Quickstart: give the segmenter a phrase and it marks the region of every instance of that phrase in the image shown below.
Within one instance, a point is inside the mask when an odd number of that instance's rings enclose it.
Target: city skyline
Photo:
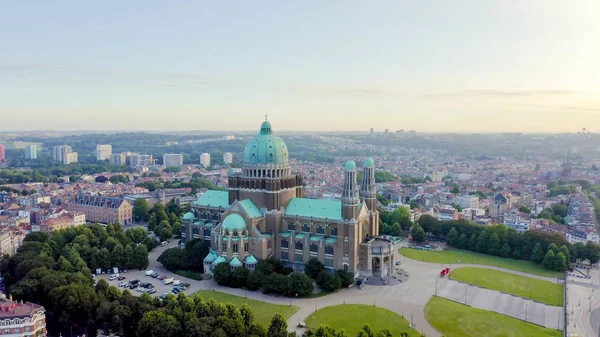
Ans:
[[[464,0],[451,3],[437,2],[428,5],[399,2],[383,2],[377,7],[358,2],[341,4],[309,2],[293,4],[271,2],[260,8],[252,4],[187,4],[169,5],[151,0],[145,7],[108,1],[103,8],[67,1],[56,4],[10,3],[0,16],[8,32],[5,45],[9,52],[0,55],[0,88],[6,96],[0,103],[0,113],[6,122],[0,130],[174,130],[254,131],[256,120],[267,113],[278,131],[335,131],[401,129],[428,132],[575,132],[585,127],[593,131],[600,121],[600,68],[596,64],[600,54],[596,39],[600,34],[600,25],[593,16],[600,10],[598,1],[582,1],[566,6],[560,2],[486,3]]]

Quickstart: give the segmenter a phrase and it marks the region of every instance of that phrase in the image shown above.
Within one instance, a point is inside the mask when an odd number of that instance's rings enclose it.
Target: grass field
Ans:
[[[564,277],[563,273],[558,273],[544,268],[529,261],[521,260],[517,260],[472,252],[463,250],[452,250],[436,251],[420,250],[408,248],[401,248],[400,253],[409,258],[421,261],[445,264],[474,264],[495,266],[512,270],[548,277]]]
[[[393,336],[398,336],[401,331],[409,331],[411,337],[417,337],[421,335],[416,331],[408,328],[409,322],[397,314],[389,310],[368,305],[352,304],[341,305],[326,307],[315,312],[308,317],[305,322],[309,328],[317,328],[322,325],[325,325],[337,329],[344,329],[348,336],[357,336],[359,331],[367,323],[373,330],[378,331],[386,328],[390,330]]]
[[[202,290],[195,293],[198,294],[207,300],[213,298],[218,302],[226,304],[227,303],[233,304],[239,308],[245,303],[249,305],[254,314],[256,322],[268,327],[274,315],[278,313],[287,319],[300,309],[296,306],[280,305],[272,304],[264,302],[227,294],[215,291],[206,290]]]
[[[427,304],[425,308],[425,316],[428,322],[446,337],[559,337],[563,336],[563,332],[557,330],[545,328],[493,312],[469,307],[455,302],[438,297],[432,297]]]
[[[533,300],[555,306],[564,306],[563,294],[564,290],[564,285],[541,280],[490,269],[480,268],[466,267],[452,270],[450,275],[452,279],[479,286],[483,288],[500,291],[525,298],[530,298]]]

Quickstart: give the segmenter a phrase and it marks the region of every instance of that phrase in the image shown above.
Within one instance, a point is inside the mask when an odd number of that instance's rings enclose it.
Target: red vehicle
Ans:
[[[450,273],[450,268],[444,268],[446,269],[442,269],[440,273],[440,277],[444,277]]]

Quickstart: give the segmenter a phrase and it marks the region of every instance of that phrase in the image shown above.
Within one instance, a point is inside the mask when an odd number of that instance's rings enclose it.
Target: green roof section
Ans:
[[[260,233],[265,237],[269,238],[273,235],[271,233]]]
[[[310,239],[310,241],[317,242],[321,240],[322,240],[323,236],[317,235],[313,236],[311,236]]]
[[[183,216],[183,220],[192,220],[196,218],[194,214],[195,213],[189,212],[187,213]]]
[[[285,216],[291,217],[294,216],[312,217],[322,219],[341,220],[342,216],[342,205],[340,200],[317,199],[297,198],[292,198],[288,204],[285,211]]]
[[[239,241],[239,237],[233,237],[232,240],[234,242],[238,242]]]
[[[291,232],[287,231],[289,232],[281,232],[280,231],[279,236],[286,238],[289,238],[291,236]]]
[[[352,171],[356,170],[356,165],[354,161],[352,160],[348,160],[345,164],[344,169],[347,171]]]
[[[370,157],[369,157],[365,159],[364,163],[364,167],[374,167],[374,160]]]
[[[204,258],[204,261],[211,262],[217,259],[218,255],[217,254],[212,248],[208,255]]]
[[[250,256],[246,257],[244,262],[247,264],[254,264],[258,263],[258,260],[252,255],[248,255]]]
[[[242,265],[241,261],[236,257],[234,257],[230,262],[230,266],[238,267]]]
[[[255,164],[287,164],[289,161],[288,150],[286,144],[280,137],[273,135],[271,125],[268,121],[262,122],[260,133],[247,143],[244,152],[244,163]]]
[[[303,239],[307,237],[307,234],[301,233],[295,235],[295,239]]]
[[[246,200],[239,201],[241,205],[251,218],[254,218],[263,216],[263,215],[259,208],[254,204],[252,200],[248,199],[244,199]]]
[[[204,194],[199,197],[194,203],[194,205],[204,206],[221,207],[225,208],[229,206],[229,196],[227,191],[207,190]]]
[[[337,237],[327,237],[325,240],[326,243],[330,244],[334,244],[338,242],[338,241]]]
[[[216,260],[214,260],[213,264],[216,265],[217,265],[221,263],[227,262],[227,261],[223,256],[219,256]]]
[[[246,228],[246,222],[244,218],[240,215],[236,213],[232,213],[227,216],[224,220],[221,227],[222,230],[228,230],[231,232],[235,230],[240,231]]]

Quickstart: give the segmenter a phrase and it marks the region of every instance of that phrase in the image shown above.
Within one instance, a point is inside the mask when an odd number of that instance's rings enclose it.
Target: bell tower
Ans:
[[[344,185],[342,195],[342,216],[344,220],[354,219],[358,219],[359,193],[359,189],[357,181],[357,176],[356,165],[354,161],[350,160],[346,162],[344,169]]]
[[[370,211],[376,211],[377,203],[376,195],[377,191],[376,190],[375,171],[374,162],[372,158],[367,158],[364,162],[363,172],[363,176],[360,188],[360,197],[365,203]]]

